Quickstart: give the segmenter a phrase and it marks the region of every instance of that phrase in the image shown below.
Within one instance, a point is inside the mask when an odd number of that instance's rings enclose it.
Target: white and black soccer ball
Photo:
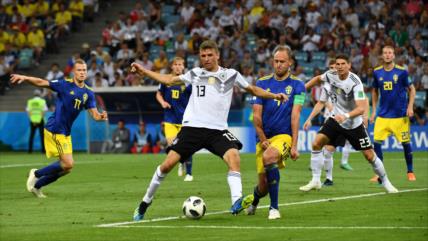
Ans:
[[[183,213],[187,218],[194,219],[198,219],[202,218],[205,214],[206,210],[206,206],[204,201],[201,197],[191,196],[184,201],[182,211],[183,209]]]

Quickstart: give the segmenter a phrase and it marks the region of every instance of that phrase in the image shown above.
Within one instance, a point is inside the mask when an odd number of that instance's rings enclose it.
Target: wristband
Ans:
[[[346,118],[347,119],[351,118],[350,117],[349,113],[345,113],[344,115]]]

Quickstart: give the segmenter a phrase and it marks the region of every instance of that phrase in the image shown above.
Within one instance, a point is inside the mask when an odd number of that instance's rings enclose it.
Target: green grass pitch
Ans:
[[[153,203],[146,215],[146,223],[123,223],[131,221],[133,211],[142,197],[156,167],[163,159],[165,155],[97,155],[75,154],[75,167],[71,174],[44,188],[47,199],[37,199],[25,189],[26,176],[30,168],[39,168],[49,163],[42,154],[0,153],[0,241],[26,240],[33,241],[124,240],[324,240],[412,240],[428,240],[428,152],[413,153],[417,182],[407,182],[403,153],[385,153],[385,166],[392,182],[402,193],[385,195],[383,187],[369,182],[374,173],[360,153],[351,153],[350,162],[355,171],[345,171],[339,168],[339,154],[335,154],[334,186],[307,193],[298,190],[299,186],[306,184],[310,179],[309,154],[303,154],[297,162],[288,161],[286,169],[281,170],[280,201],[282,218],[278,220],[267,220],[268,210],[265,206],[258,209],[255,216],[247,216],[243,213],[235,217],[226,213],[231,204],[226,177],[227,169],[222,160],[210,154],[199,154],[194,157],[194,182],[184,182],[174,169],[159,188]],[[207,215],[199,221],[180,218],[182,202],[190,195],[202,196],[207,206]],[[251,193],[256,182],[254,154],[242,154],[241,169],[244,194]],[[264,198],[259,205],[264,206],[268,204],[269,198]],[[111,227],[98,227],[104,224],[111,224]]]

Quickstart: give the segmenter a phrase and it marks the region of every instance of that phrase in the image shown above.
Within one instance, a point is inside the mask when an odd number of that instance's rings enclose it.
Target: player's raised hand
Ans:
[[[136,73],[142,75],[144,75],[144,69],[145,71],[144,67],[143,67],[139,64],[135,62],[134,61],[131,65],[131,71],[132,73]]]
[[[27,77],[27,76],[16,74],[12,74],[10,80],[12,84],[21,84]]]
[[[275,99],[278,100],[282,102],[284,102],[288,101],[288,96],[286,94],[282,93],[279,93],[275,94]]]
[[[311,121],[312,120],[307,119],[309,120],[306,120],[303,126],[303,128],[305,131],[310,130],[308,129],[312,126]]]

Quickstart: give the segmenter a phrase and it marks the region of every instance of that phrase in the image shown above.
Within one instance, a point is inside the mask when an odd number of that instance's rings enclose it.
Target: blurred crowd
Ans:
[[[68,76],[76,58],[83,58],[88,64],[88,84],[95,87],[110,87],[150,85],[156,84],[149,79],[141,79],[129,71],[130,62],[135,61],[150,69],[163,73],[168,72],[169,62],[175,55],[184,58],[188,69],[198,65],[198,48],[204,39],[213,39],[220,45],[221,65],[228,68],[234,68],[241,72],[248,82],[254,83],[257,78],[272,72],[272,50],[278,44],[286,44],[293,49],[295,56],[294,74],[304,81],[326,70],[329,62],[338,52],[350,55],[353,72],[359,75],[366,86],[366,91],[370,91],[374,67],[381,65],[380,55],[382,46],[391,45],[395,47],[396,63],[405,67],[408,71],[418,91],[428,91],[428,4],[420,0],[397,1],[367,0],[264,0],[230,0],[218,1],[188,0],[175,0],[159,1],[137,1],[131,11],[119,13],[118,19],[112,19],[106,22],[104,29],[100,30],[100,40],[96,47],[84,42],[81,50],[70,57],[67,66],[52,66],[52,72],[58,69],[63,75]],[[234,102],[242,103],[244,99],[243,93],[236,89]],[[312,93],[312,102],[316,101],[316,93]],[[38,30],[29,21],[29,28]],[[63,9],[59,3],[57,12]],[[69,4],[82,1],[72,0]]]

